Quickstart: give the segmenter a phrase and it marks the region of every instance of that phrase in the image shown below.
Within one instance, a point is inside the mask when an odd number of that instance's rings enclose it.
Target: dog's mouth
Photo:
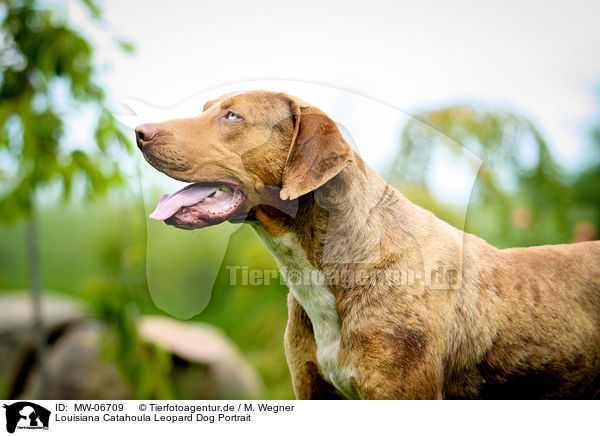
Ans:
[[[225,183],[193,183],[172,194],[163,194],[160,199],[154,211],[150,214],[149,218],[164,222],[169,225],[185,229],[196,229],[220,223],[234,217],[244,204],[246,197],[238,187]]]

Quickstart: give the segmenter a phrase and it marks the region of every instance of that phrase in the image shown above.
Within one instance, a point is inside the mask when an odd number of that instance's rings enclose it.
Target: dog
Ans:
[[[388,184],[351,149],[334,122],[325,113],[298,98],[269,90],[227,94],[207,103],[198,117],[137,126],[136,141],[147,162],[170,177],[192,184],[174,194],[163,195],[150,217],[183,229],[197,229],[227,221],[249,223],[277,261],[289,284],[288,305],[289,315],[284,342],[295,394],[298,399],[534,399],[594,398],[600,388],[600,242],[499,250],[473,235],[458,230],[408,200]]]

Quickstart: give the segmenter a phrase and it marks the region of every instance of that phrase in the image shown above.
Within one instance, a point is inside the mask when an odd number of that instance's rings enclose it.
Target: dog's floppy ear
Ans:
[[[294,131],[283,174],[280,196],[282,200],[292,200],[318,188],[330,180],[352,161],[352,149],[343,138],[335,122],[328,117],[321,111],[313,107],[300,105],[292,100],[290,104],[294,125]]]

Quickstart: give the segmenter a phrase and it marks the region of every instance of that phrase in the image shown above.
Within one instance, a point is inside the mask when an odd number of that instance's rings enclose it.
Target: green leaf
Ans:
[[[130,54],[134,52],[135,52],[135,48],[134,44],[130,41],[122,40],[124,39],[117,38],[116,41],[120,49],[126,53]]]
[[[90,14],[94,19],[98,19],[98,20],[102,18],[102,11],[99,5],[93,0],[81,0],[83,5],[84,5]]]

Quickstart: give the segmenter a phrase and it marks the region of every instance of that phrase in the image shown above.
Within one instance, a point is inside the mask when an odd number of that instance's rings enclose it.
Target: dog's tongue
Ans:
[[[218,190],[217,186],[190,185],[172,194],[164,194],[161,196],[158,204],[154,211],[149,216],[149,218],[161,221],[163,221],[174,215],[180,208],[193,205],[204,200],[210,195],[214,193]]]

